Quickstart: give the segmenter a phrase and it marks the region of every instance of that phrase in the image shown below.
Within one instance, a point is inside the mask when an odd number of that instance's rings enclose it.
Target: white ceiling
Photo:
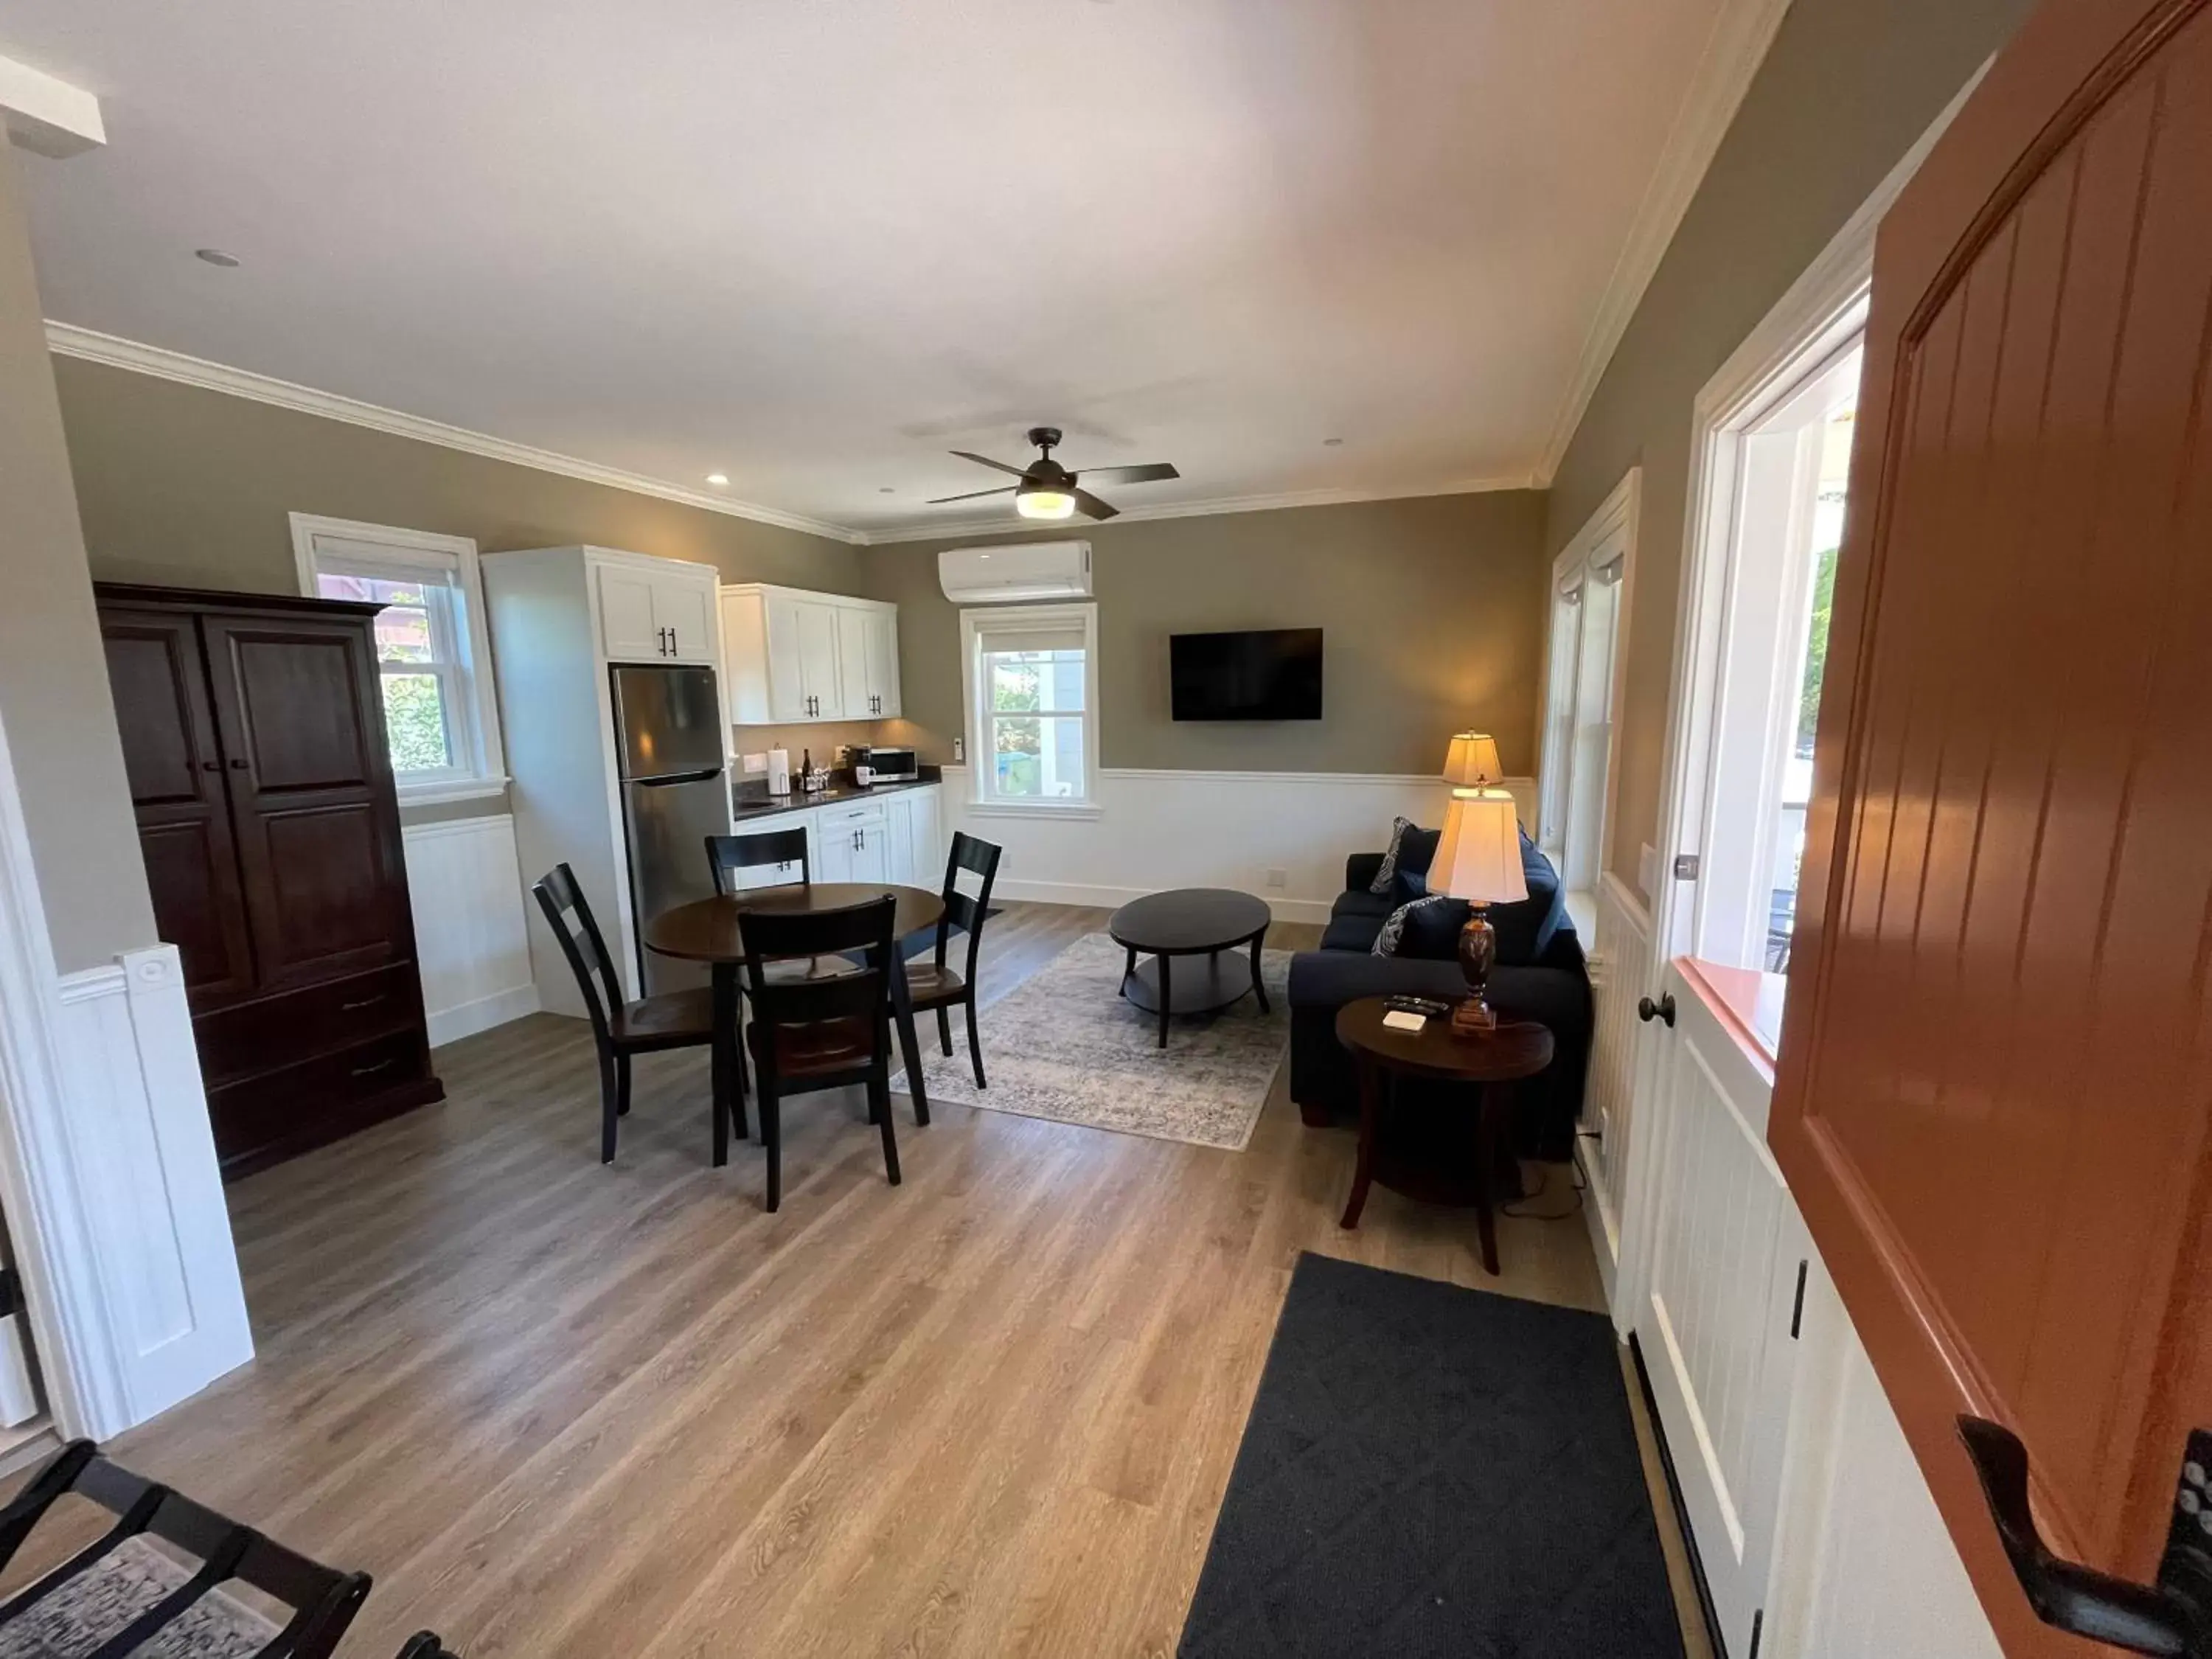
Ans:
[[[1020,462],[1027,425],[1064,426],[1070,466],[1171,459],[1181,482],[1104,491],[1126,509],[1287,495],[1416,493],[1540,478],[1638,245],[1639,207],[1665,193],[1701,98],[1700,62],[1744,0],[9,0],[0,51],[100,95],[108,145],[64,161],[21,156],[48,317],[707,493],[705,474],[726,473],[728,496],[866,533],[975,522],[978,507],[926,508],[926,497],[990,487],[993,476],[943,453],[956,445]],[[223,271],[193,258],[211,246],[245,262]]]

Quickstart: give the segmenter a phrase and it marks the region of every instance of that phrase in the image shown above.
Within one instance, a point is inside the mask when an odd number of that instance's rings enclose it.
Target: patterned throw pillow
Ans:
[[[1410,897],[1425,891],[1425,878],[1435,854],[1442,831],[1425,831],[1404,817],[1395,817],[1388,851],[1370,883],[1370,892],[1382,896],[1402,891]]]
[[[1376,956],[1434,956],[1433,936],[1458,939],[1458,929],[1467,924],[1467,908],[1461,904],[1459,915],[1452,915],[1443,908],[1459,902],[1442,894],[1429,894],[1426,898],[1417,898],[1391,912],[1382,922],[1382,931],[1376,934]],[[1423,949],[1406,949],[1414,940],[1420,940]]]

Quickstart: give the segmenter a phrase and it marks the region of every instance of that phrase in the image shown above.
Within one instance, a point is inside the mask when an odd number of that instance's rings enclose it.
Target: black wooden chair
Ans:
[[[569,866],[563,862],[534,884],[532,890],[577,980],[592,1028],[599,1065],[603,1110],[601,1152],[603,1164],[614,1161],[619,1120],[630,1108],[630,1058],[637,1054],[710,1044],[713,1035],[712,993],[703,987],[625,1001],[621,998],[620,981],[603,937]],[[740,1085],[737,1132],[745,1133]]]
[[[745,1032],[752,1056],[762,1139],[767,1152],[766,1209],[775,1212],[781,1204],[781,1102],[787,1095],[860,1085],[866,1087],[870,1121],[879,1127],[888,1179],[895,1186],[901,1179],[890,1097],[892,1004],[902,981],[890,972],[896,901],[889,894],[860,905],[820,912],[744,911],[739,917],[745,988],[754,1016]],[[779,981],[770,971],[776,963],[796,957],[826,957],[849,951],[860,951],[864,966],[831,977]]]
[[[706,846],[716,894],[726,895],[738,890],[738,878],[743,872],[775,866],[785,879],[775,884],[810,884],[811,874],[807,831],[803,828],[744,835],[708,836]],[[795,884],[790,880],[789,871],[794,864],[798,872]]]
[[[949,1057],[953,1052],[950,1011],[956,1005],[964,1009],[971,1062],[977,1088],[987,1087],[976,1017],[976,979],[981,939],[1003,848],[989,842],[956,831],[952,838],[943,893],[945,914],[938,924],[932,963],[908,963],[906,971],[911,1004],[916,1011],[935,1010],[943,1053]],[[956,926],[966,932],[965,970],[951,969],[947,963],[949,936]],[[980,890],[973,896],[960,890],[957,883],[964,871],[981,876]]]
[[[202,1651],[190,1634],[195,1629],[248,1640],[258,1625],[275,1626],[270,1639],[252,1650],[258,1659],[325,1659],[334,1651],[370,1590],[369,1575],[328,1569],[276,1543],[253,1530],[112,1463],[88,1439],[65,1445],[0,1512],[0,1566],[5,1566],[55,1503],[71,1493],[92,1501],[118,1517],[108,1532],[0,1606],[0,1650],[27,1652],[81,1651],[109,1659],[146,1650],[158,1641],[167,1651]],[[94,1644],[47,1646],[47,1636],[84,1630],[118,1593],[138,1609],[122,1627]],[[234,1580],[291,1609],[281,1627],[228,1598],[206,1599],[222,1584]],[[136,1540],[159,1540],[200,1562],[196,1571]]]
[[[445,1647],[441,1639],[434,1632],[426,1631],[418,1632],[404,1645],[395,1659],[460,1659],[459,1656]]]

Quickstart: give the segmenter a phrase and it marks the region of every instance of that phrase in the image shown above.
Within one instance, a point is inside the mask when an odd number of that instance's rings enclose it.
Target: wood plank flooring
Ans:
[[[538,1015],[438,1052],[449,1101],[247,1180],[230,1197],[260,1356],[249,1366],[115,1444],[118,1456],[331,1564],[368,1568],[378,1582],[344,1653],[384,1656],[426,1625],[471,1659],[526,1656],[1170,1654],[1178,1638],[1291,1268],[1302,1249],[1581,1307],[1601,1302],[1582,1220],[1502,1220],[1503,1280],[1481,1273],[1470,1218],[1375,1193],[1358,1232],[1338,1230],[1353,1152],[1350,1133],[1305,1130],[1279,1082],[1249,1150],[1228,1153],[942,1104],[926,1130],[896,1097],[905,1185],[891,1189],[856,1100],[820,1096],[787,1106],[784,1208],[763,1214],[758,1149],[710,1169],[703,1054],[641,1059],[617,1164],[598,1164],[596,1078],[583,1024]],[[987,935],[983,993],[995,997],[1104,918],[1103,911],[1014,905]],[[1279,927],[1271,945],[1310,946],[1317,929]]]

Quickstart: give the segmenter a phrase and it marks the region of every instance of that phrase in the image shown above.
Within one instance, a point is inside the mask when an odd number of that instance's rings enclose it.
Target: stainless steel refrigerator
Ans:
[[[714,894],[704,838],[730,832],[732,804],[724,765],[724,736],[715,673],[710,666],[617,665],[610,667],[632,914],[641,936],[635,941],[646,995],[708,983],[708,971],[701,966],[658,956],[645,949],[641,931],[650,919],[676,906]]]

